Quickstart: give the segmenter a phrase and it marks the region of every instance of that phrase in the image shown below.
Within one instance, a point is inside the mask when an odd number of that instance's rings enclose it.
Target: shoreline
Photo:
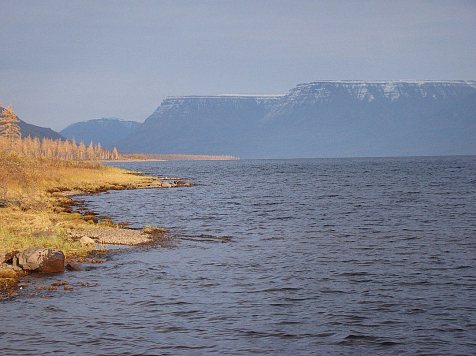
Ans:
[[[140,230],[127,228],[126,226],[106,226],[102,227],[88,228],[80,230],[74,230],[70,231],[70,237],[75,240],[80,240],[85,238],[94,240],[98,245],[115,245],[138,246],[148,245],[159,240],[168,241],[171,239],[165,237],[165,233],[169,230],[149,227],[144,227]],[[62,195],[71,199],[71,208],[79,203],[70,198],[84,196],[94,194],[106,193],[112,190],[127,190],[150,189],[160,189],[184,187],[193,187],[192,183],[176,178],[145,176],[151,180],[148,183],[125,188],[99,190],[98,192],[93,193],[75,190],[62,192]],[[120,225],[120,223],[115,223],[107,216],[103,221],[110,221],[116,225]],[[98,215],[93,211],[89,216],[93,216]],[[168,182],[172,179],[172,183]],[[85,213],[83,216],[87,216]]]
[[[168,160],[162,159],[120,159],[116,160],[112,160],[114,161],[108,160],[100,160],[99,162],[103,164],[106,163],[118,163],[137,162],[149,162],[147,161],[156,162],[165,162]]]
[[[171,179],[143,175],[143,173],[120,169],[120,179],[112,179],[105,184],[98,181],[86,187],[59,185],[48,188],[48,201],[52,205],[45,208],[45,212],[38,210],[24,212],[16,206],[0,208],[0,214],[10,213],[15,214],[17,219],[28,221],[31,215],[46,214],[55,214],[52,223],[54,227],[65,225],[59,232],[50,227],[48,231],[14,233],[17,239],[22,239],[22,236],[43,236],[47,239],[60,239],[64,244],[68,241],[77,248],[65,253],[64,264],[68,267],[75,264],[81,269],[80,261],[95,261],[88,257],[96,255],[100,252],[107,254],[107,250],[100,247],[109,245],[138,246],[166,246],[174,239],[168,234],[168,230],[151,227],[144,227],[140,230],[126,228],[127,224],[114,222],[108,217],[100,216],[84,207],[81,212],[72,208],[81,204],[81,200],[75,200],[71,198],[87,195],[104,193],[113,190],[158,189],[185,187],[193,187],[192,183],[175,178]],[[17,291],[24,276],[37,272],[24,270],[14,263],[15,257],[21,252],[17,248],[7,251],[3,247],[0,254],[0,300],[8,300],[18,295]],[[42,240],[36,245],[36,238],[34,242],[28,243],[21,249],[42,245]]]

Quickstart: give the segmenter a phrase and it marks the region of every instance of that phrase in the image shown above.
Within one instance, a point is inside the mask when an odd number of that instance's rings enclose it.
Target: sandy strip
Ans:
[[[79,230],[72,232],[71,235],[74,238],[79,239],[82,237],[88,237],[94,240],[99,243],[103,244],[124,245],[139,245],[153,241],[151,235],[139,230],[128,229],[110,228],[90,228],[92,229]]]
[[[123,190],[146,189],[166,188],[187,187],[192,187],[193,183],[188,182],[184,181],[179,178],[159,178],[154,177],[149,181],[141,184],[129,185],[122,185],[108,186],[103,189],[99,188],[98,190],[92,191],[73,190],[60,192],[58,193],[67,197],[71,197],[85,195],[96,194],[101,192],[105,192],[111,190]],[[166,180],[173,180],[173,182],[165,181]]]

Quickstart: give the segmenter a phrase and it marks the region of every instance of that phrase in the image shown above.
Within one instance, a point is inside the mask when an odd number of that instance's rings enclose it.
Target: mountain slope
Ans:
[[[437,155],[454,154],[476,154],[476,148],[471,137],[476,137],[476,109],[474,103],[476,92],[476,81],[320,81],[298,85],[283,96],[228,96],[167,98],[145,122],[118,144],[118,149],[127,152],[211,154],[227,154],[251,158],[338,157],[361,156]]]
[[[351,81],[326,81],[301,84],[291,90],[260,122],[261,130],[271,136],[260,149],[278,156],[299,157],[393,156],[398,155],[432,155],[447,154],[447,150],[441,146],[446,136],[446,128],[454,127],[452,138],[445,141],[445,146],[452,145],[459,146],[458,154],[475,152],[470,145],[461,146],[458,137],[466,134],[469,127],[463,122],[458,127],[451,119],[451,111],[457,109],[460,102],[476,93],[476,83],[459,81],[385,81],[373,82]],[[467,112],[464,116],[470,121],[476,121],[475,113]],[[447,113],[445,119],[438,115],[442,110]]]
[[[52,129],[29,124],[21,120],[18,124],[20,128],[23,137],[31,136],[32,137],[37,137],[41,139],[44,138],[54,139],[54,140],[58,139],[65,140],[65,137],[64,137]]]
[[[230,95],[228,96],[202,96],[170,97],[164,100],[154,113],[125,139],[117,144],[117,148],[123,152],[137,152],[171,154],[175,153],[212,155],[229,155],[232,151],[235,155],[252,154],[252,146],[255,138],[254,125],[280,100],[282,96],[254,96],[246,95],[236,96]]]
[[[21,121],[17,124],[19,125],[22,137],[26,137],[30,136],[33,137],[37,137],[40,139],[44,138],[55,139],[60,139],[64,140],[65,138],[61,135],[52,129],[29,124],[18,118],[18,116],[16,117]],[[0,114],[4,108],[0,106]]]
[[[139,124],[138,122],[121,120],[117,118],[104,118],[100,119],[96,119],[75,123],[70,125],[61,131],[60,132],[62,135],[71,140],[74,138],[78,142],[82,141],[87,144],[92,141],[97,145],[98,141],[102,145],[112,148],[115,142],[120,141],[133,131]]]

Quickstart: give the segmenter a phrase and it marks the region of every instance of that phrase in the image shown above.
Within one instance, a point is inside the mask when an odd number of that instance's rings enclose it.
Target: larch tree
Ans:
[[[11,103],[7,108],[2,111],[0,115],[0,136],[2,136],[6,142],[7,147],[12,151],[15,149],[18,143],[21,139],[21,133],[20,128],[17,124],[19,120],[12,109]]]
[[[91,141],[89,145],[86,150],[87,155],[87,159],[91,160],[95,158],[95,154],[93,142]]]
[[[85,159],[86,155],[86,148],[85,144],[81,141],[79,145],[78,146],[78,152],[79,160],[81,160]]]

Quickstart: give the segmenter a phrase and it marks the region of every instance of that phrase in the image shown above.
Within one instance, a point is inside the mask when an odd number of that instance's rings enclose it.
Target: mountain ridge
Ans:
[[[19,121],[18,124],[22,137],[26,137],[31,136],[32,138],[37,137],[40,139],[46,138],[55,140],[58,139],[65,140],[65,138],[57,132],[49,128],[39,126],[28,123],[22,120],[16,115],[16,117]],[[5,109],[0,106],[0,113]]]
[[[460,113],[462,127],[455,127],[452,117],[458,110],[458,103],[476,93],[476,81],[462,80],[385,80],[373,81],[351,80],[325,80],[298,84],[286,94],[203,95],[167,97],[149,117],[127,137],[117,143],[118,149],[125,152],[215,154],[226,154],[251,158],[337,157],[360,156],[439,154],[476,154],[475,143],[457,139],[476,132],[473,123],[476,119],[476,115],[470,103],[465,104],[466,109]],[[459,150],[451,150],[452,145]]]
[[[87,120],[74,123],[61,130],[60,134],[71,140],[74,138],[77,142],[81,141],[87,144],[92,141],[94,144],[101,143],[101,145],[111,148],[113,147],[115,142],[120,140],[125,137],[139,125],[139,122],[133,121],[129,121],[113,117],[106,117],[104,118]]]

